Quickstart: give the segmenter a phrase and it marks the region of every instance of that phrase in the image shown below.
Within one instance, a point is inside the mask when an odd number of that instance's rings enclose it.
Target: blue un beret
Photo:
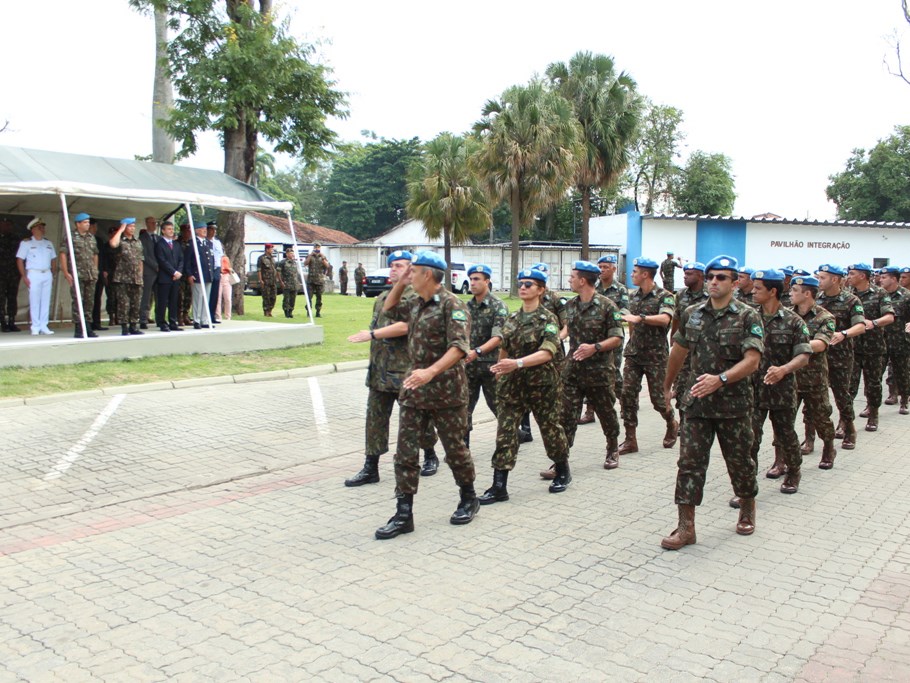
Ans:
[[[873,270],[871,266],[866,263],[861,262],[857,263],[848,265],[847,270],[865,271],[871,274],[872,270]]]
[[[796,270],[795,266],[788,265],[778,269],[786,276],[793,276]]]
[[[819,266],[817,273],[818,272],[823,272],[842,277],[844,277],[847,273],[846,269],[838,265],[832,264],[823,264]]]
[[[734,272],[738,272],[738,263],[737,259],[731,256],[722,254],[715,257],[705,264],[705,271],[707,272],[711,270],[729,270]]]
[[[795,277],[802,277],[811,276],[811,273],[803,269],[798,268],[793,271],[792,276]]]
[[[810,275],[804,276],[800,275],[794,277],[791,282],[791,284],[796,285],[803,285],[817,288],[819,286],[819,282],[817,278]]]
[[[654,269],[659,269],[659,264],[652,259],[645,257],[638,257],[633,260],[633,265],[643,268]]]
[[[743,266],[738,269],[738,273],[743,274],[745,274],[751,277],[755,271],[753,270],[755,269],[745,266]]]
[[[87,213],[82,212],[77,214],[76,214],[73,219],[76,223],[82,222],[82,221],[90,219],[90,215]]]
[[[484,275],[488,278],[492,278],[492,270],[490,266],[483,264],[475,264],[468,269],[467,274],[469,276],[475,273],[479,273]]]
[[[128,218],[123,218],[120,220],[120,224],[123,225],[135,224],[136,220],[135,217],[126,217]],[[198,226],[196,227],[200,227],[202,226]]]
[[[547,264],[542,262],[538,262],[531,266],[531,269],[538,270],[544,273],[549,273],[549,268]]]
[[[880,274],[886,274],[898,276],[902,271],[901,267],[895,266],[886,266],[879,270]]]
[[[393,261],[402,260],[413,261],[413,254],[406,250],[396,250],[388,255],[387,260],[387,266],[390,267]]]
[[[445,270],[447,266],[445,260],[436,253],[431,251],[421,251],[416,256],[415,260],[413,261],[414,265],[433,268],[441,270]]]
[[[517,280],[528,279],[534,279],[546,284],[548,280],[548,276],[546,273],[535,268],[521,270],[516,278]]]
[[[594,264],[589,261],[579,260],[573,261],[572,269],[577,270],[581,272],[587,272],[597,274],[599,275],[600,271],[598,267]]]
[[[613,264],[617,263],[617,256],[614,254],[608,254],[599,258],[597,262],[598,264],[603,263],[609,263]]]
[[[783,269],[767,269],[763,270],[756,270],[751,277],[753,280],[782,281],[784,280],[785,273]]]
[[[700,262],[696,261],[687,263],[683,266],[683,270],[695,270],[699,271],[703,273],[705,272],[705,265]]]
[[[901,274],[910,273],[910,267],[903,267],[899,270]]]

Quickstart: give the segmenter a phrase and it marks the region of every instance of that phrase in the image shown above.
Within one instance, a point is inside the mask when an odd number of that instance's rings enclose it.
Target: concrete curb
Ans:
[[[368,368],[369,360],[363,360],[274,371],[249,373],[235,375],[195,378],[128,385],[99,389],[22,398],[0,398],[0,409],[33,405],[40,405],[66,401],[77,400],[122,394],[131,394],[167,390],[191,388],[235,383],[239,384],[246,383],[311,377],[364,369]]]

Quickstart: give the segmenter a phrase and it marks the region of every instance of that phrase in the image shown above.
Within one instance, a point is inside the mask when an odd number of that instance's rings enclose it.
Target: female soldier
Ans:
[[[548,456],[554,461],[557,475],[549,489],[552,494],[564,491],[571,480],[568,462],[569,449],[557,410],[559,377],[553,360],[559,345],[559,325],[556,317],[541,305],[541,298],[546,290],[547,275],[537,269],[525,269],[518,274],[519,297],[522,301],[522,309],[510,315],[502,329],[503,335],[499,360],[490,370],[498,377],[497,394],[498,422],[496,448],[492,461],[494,472],[494,485],[479,498],[481,506],[508,500],[507,483],[508,473],[514,468],[518,449],[517,424],[526,408],[531,409],[539,426]]]

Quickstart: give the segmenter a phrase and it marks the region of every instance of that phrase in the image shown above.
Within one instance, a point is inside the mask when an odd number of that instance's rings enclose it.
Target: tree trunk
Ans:
[[[581,188],[582,194],[582,215],[581,238],[581,260],[588,261],[590,249],[589,225],[591,209],[590,205],[591,193],[591,188],[587,186]]]
[[[446,264],[446,269],[444,275],[444,287],[451,289],[451,226],[447,224],[443,224],[444,250],[444,257]]]
[[[521,227],[520,221],[521,213],[521,201],[520,192],[516,187],[511,191],[510,205],[512,216],[511,252],[510,297],[516,298],[518,294],[517,279],[517,275],[519,271],[519,247]]]
[[[255,128],[250,131],[241,117],[241,125],[233,129],[225,129],[224,134],[225,164],[224,173],[244,182],[248,182],[254,169],[258,138]],[[237,212],[222,212],[224,217],[219,225],[222,229],[221,240],[235,270],[241,274],[241,283],[233,287],[233,310],[240,315],[244,313],[243,291],[245,284],[246,267],[245,258],[245,214]]]
[[[153,121],[152,138],[152,160],[161,163],[173,164],[175,156],[175,141],[167,132],[160,123],[170,115],[173,105],[173,87],[168,74],[167,33],[167,11],[157,8],[154,11],[156,58],[154,77],[152,117]]]

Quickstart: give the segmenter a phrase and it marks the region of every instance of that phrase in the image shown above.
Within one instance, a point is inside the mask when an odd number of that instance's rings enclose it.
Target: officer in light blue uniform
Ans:
[[[20,245],[16,256],[18,269],[22,280],[29,289],[31,328],[32,336],[54,334],[48,327],[52,285],[57,266],[56,251],[52,243],[44,238],[46,225],[41,217],[36,217],[27,225],[32,235],[31,239],[23,241]]]

